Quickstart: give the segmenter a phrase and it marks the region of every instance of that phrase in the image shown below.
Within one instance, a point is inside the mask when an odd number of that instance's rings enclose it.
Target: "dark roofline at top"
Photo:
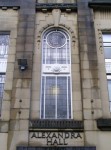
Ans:
[[[40,3],[36,2],[35,7],[35,8],[37,11],[41,11],[41,10],[45,9],[49,11],[55,8],[56,9],[61,9],[63,11],[67,11],[65,10],[69,11],[67,10],[73,11],[77,11],[77,5],[76,1],[75,3]],[[111,0],[93,0],[89,2],[88,1],[88,6],[91,8],[98,8],[100,9],[103,8],[101,9],[106,8],[111,8]],[[0,0],[0,8],[6,9],[7,8],[19,9],[21,5],[21,0]]]
[[[46,11],[51,11],[53,9],[61,9],[63,11],[77,11],[77,6],[76,2],[74,3],[38,3],[37,0],[35,4],[35,8],[37,11],[48,10]],[[20,0],[0,0],[0,8],[5,9],[10,8],[15,9],[19,9],[21,7],[22,3],[22,1]],[[27,0],[26,2],[28,2]]]

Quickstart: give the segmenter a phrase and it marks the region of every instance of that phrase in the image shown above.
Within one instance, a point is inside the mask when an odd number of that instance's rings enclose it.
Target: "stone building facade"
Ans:
[[[111,66],[111,4],[110,0],[29,0],[0,0],[0,150],[50,150],[54,149],[61,150],[111,150]]]

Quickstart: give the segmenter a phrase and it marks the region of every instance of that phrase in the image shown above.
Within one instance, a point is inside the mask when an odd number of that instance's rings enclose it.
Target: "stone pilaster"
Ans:
[[[97,130],[96,121],[96,119],[102,117],[102,112],[100,94],[99,78],[98,74],[99,70],[98,69],[97,53],[96,42],[93,18],[92,11],[89,7],[88,9],[88,4],[89,0],[78,0],[78,30],[79,42],[80,56],[81,74],[82,94],[83,109],[84,127],[85,141],[85,145],[94,144],[94,145],[97,144],[97,138],[96,133],[98,132],[93,132]],[[93,138],[93,143],[92,140],[92,136]]]
[[[101,104],[100,95],[100,91],[98,74],[98,70],[97,53],[95,37],[94,23],[93,20],[92,12],[90,8],[88,8],[88,1],[90,0],[78,0],[78,27],[79,41],[80,53],[81,71],[81,76],[82,90],[83,108],[83,115],[85,127],[85,130],[96,130],[96,125],[94,120],[102,116]]]
[[[16,44],[17,42],[16,48],[15,65],[14,72],[13,87],[12,91],[11,110],[9,130],[8,143],[8,150],[15,150],[17,145],[21,143],[19,142],[22,141],[22,145],[27,145],[28,143],[28,133],[29,135],[28,129],[29,125],[30,109],[31,91],[32,71],[33,52],[34,50],[34,43],[35,23],[35,0],[21,0],[19,13],[18,24],[17,35],[17,39]],[[21,71],[18,66],[18,59],[27,59],[28,67],[25,71]]]

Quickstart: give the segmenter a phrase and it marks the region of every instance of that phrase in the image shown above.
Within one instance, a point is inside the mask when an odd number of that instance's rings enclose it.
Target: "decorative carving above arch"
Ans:
[[[59,9],[54,9],[53,8],[52,13],[54,24],[54,26],[57,27],[59,26],[61,14],[61,10]]]

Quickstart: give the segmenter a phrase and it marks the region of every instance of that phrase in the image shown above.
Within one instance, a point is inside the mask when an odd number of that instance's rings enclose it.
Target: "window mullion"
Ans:
[[[56,50],[56,65],[58,63],[57,60],[57,47]]]
[[[45,46],[46,44],[45,48],[45,52],[44,50],[45,56],[45,63],[46,65],[47,53],[47,45],[45,41]]]
[[[68,54],[67,43],[67,39],[66,41],[66,64],[68,64]]]
[[[55,90],[56,88],[55,97],[55,104],[56,102],[55,107],[55,112],[56,110],[55,114],[56,116],[55,117],[57,120],[57,75],[55,78],[55,88],[56,86]]]
[[[69,104],[68,93],[69,95],[68,90],[68,75],[67,77],[67,118],[69,118]]]

